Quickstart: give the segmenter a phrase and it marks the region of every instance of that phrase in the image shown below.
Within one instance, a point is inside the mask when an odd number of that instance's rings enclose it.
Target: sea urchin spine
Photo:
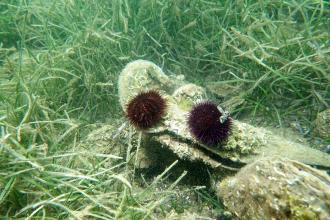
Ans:
[[[161,121],[162,118],[165,114],[166,109],[167,105],[165,100],[158,92],[154,90],[149,91],[140,93],[131,100],[127,105],[126,114],[130,122],[138,128],[144,130],[150,128],[154,126]]]
[[[229,116],[226,120],[220,121],[220,117],[223,116],[223,113],[219,111],[218,107],[210,101],[205,101],[195,105],[190,112],[188,118],[188,123],[189,129],[192,134],[197,140],[206,145],[216,145],[221,142],[226,141],[230,133],[232,122],[232,120]]]

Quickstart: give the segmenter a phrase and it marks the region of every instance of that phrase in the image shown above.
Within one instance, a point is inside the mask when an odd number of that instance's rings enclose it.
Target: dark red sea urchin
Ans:
[[[126,113],[128,118],[133,125],[140,129],[144,130],[152,127],[156,125],[162,118],[164,116],[167,105],[165,100],[158,92],[154,90],[149,91],[140,93],[129,102],[127,106]]]
[[[202,143],[206,145],[215,145],[223,141],[227,140],[231,129],[232,121],[230,117],[222,123],[220,122],[220,118],[222,114],[219,110],[216,105],[209,101],[206,101],[196,104],[190,112],[188,118],[188,124],[190,131],[194,137]]]

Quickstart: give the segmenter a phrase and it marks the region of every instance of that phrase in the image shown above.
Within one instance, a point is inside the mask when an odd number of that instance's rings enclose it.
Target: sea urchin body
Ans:
[[[232,122],[230,116],[222,123],[220,122],[220,118],[222,114],[219,110],[216,105],[209,101],[205,101],[200,103],[199,103],[193,107],[189,114],[188,119],[188,123],[189,129],[192,134],[197,140],[206,145],[215,145],[227,139],[229,135],[231,127]]]
[[[164,98],[158,92],[154,90],[149,91],[140,93],[129,102],[126,110],[127,116],[131,123],[140,129],[147,129],[152,127],[156,125],[161,120],[165,113],[166,107],[166,102]]]

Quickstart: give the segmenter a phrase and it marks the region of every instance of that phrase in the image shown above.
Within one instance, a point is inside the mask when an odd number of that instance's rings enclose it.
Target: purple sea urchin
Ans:
[[[165,113],[166,107],[167,105],[165,100],[158,92],[154,90],[149,91],[140,93],[127,104],[126,114],[131,123],[140,129],[146,129],[150,128],[154,126],[161,120]]]
[[[196,104],[190,112],[188,118],[188,123],[189,129],[193,136],[202,143],[206,145],[215,145],[227,139],[229,135],[231,128],[232,122],[230,117],[229,117],[221,123],[220,118],[224,114],[220,112],[216,105],[209,101],[205,101],[200,103]]]

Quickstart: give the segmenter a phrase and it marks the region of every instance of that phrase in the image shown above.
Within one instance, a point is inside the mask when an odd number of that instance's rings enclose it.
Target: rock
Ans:
[[[317,170],[309,166],[296,161],[271,157],[263,158],[242,168],[234,177],[227,178],[217,185],[217,193],[223,200],[225,205],[232,213],[236,215],[235,219],[253,219],[257,220],[272,219],[304,219],[308,220],[317,219],[323,220],[330,219],[330,179],[327,174]]]
[[[127,111],[125,107],[129,101],[139,93],[150,90],[158,90],[166,101],[167,105],[166,113],[161,121],[155,126],[144,132],[145,136],[161,145],[163,149],[170,150],[182,160],[194,162],[201,162],[214,169],[224,169],[232,171],[237,171],[244,165],[256,161],[265,156],[271,156],[275,155],[326,168],[330,166],[330,156],[323,152],[310,148],[309,146],[291,141],[291,136],[289,139],[276,135],[266,129],[253,126],[236,120],[232,120],[232,128],[228,140],[215,146],[207,146],[201,143],[191,135],[187,122],[187,118],[192,107],[201,100],[207,100],[207,94],[204,88],[194,84],[171,78],[163,72],[161,68],[149,61],[142,60],[138,60],[127,64],[120,74],[118,82],[118,94],[120,102],[124,112]]]
[[[232,111],[239,107],[240,105],[244,104],[245,100],[244,97],[246,93],[243,89],[241,85],[237,85],[235,86],[227,84],[225,84],[221,81],[218,81],[214,82],[212,81],[206,84],[206,89],[211,93],[222,100],[222,107],[229,111]]]
[[[314,123],[315,126],[314,131],[315,135],[324,139],[330,139],[330,108],[318,113],[318,114],[316,119]]]
[[[112,167],[114,163],[118,163],[118,160],[122,160],[125,158],[125,154],[127,150],[127,140],[130,135],[132,143],[136,144],[136,134],[129,134],[129,130],[127,126],[123,129],[120,123],[114,123],[113,125],[109,124],[99,124],[95,125],[93,130],[84,137],[79,144],[75,145],[72,150],[75,152],[79,152],[79,155],[75,156],[74,160],[68,160],[68,158],[64,158],[70,163],[74,161],[72,166],[77,166],[81,167],[83,165],[88,169],[94,169],[93,164],[96,164],[99,158],[107,157],[110,159],[105,166],[108,167]]]
[[[128,102],[131,98],[145,90],[158,90],[160,91],[166,89],[174,85],[173,84],[169,77],[163,73],[162,69],[153,63],[149,61],[141,60],[137,60],[128,64],[122,71],[119,77],[118,82],[118,88],[119,100],[121,105],[124,110]]]
[[[224,84],[222,81],[219,81],[215,82],[210,82],[206,84],[206,89],[207,87],[208,91],[221,98],[225,98],[231,96],[238,95],[240,91],[240,86],[233,86],[228,84]]]
[[[172,96],[175,99],[178,106],[181,109],[189,111],[194,104],[204,99],[206,99],[206,94],[205,90],[201,87],[191,83],[189,83],[182,86],[175,90]]]
[[[86,136],[74,149],[75,152],[80,152],[84,154],[78,156],[78,164],[89,160],[90,161],[95,159],[95,155],[101,155],[113,157],[116,160],[110,160],[107,166],[111,167],[114,161],[116,164],[118,159],[122,160],[126,160],[130,166],[140,169],[146,169],[150,167],[153,162],[146,151],[146,148],[140,146],[143,142],[144,136],[141,132],[136,131],[129,126],[127,122],[119,120],[118,122],[111,124],[98,124],[96,128],[86,135]],[[127,156],[128,152],[131,155]],[[139,149],[136,147],[140,145]]]

